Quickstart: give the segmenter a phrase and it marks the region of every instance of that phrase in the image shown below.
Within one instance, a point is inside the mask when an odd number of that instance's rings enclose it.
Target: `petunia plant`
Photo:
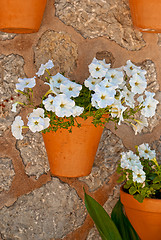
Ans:
[[[139,202],[143,202],[144,198],[157,198],[161,199],[161,165],[159,165],[156,159],[156,155],[155,150],[151,150],[148,144],[144,143],[136,147],[136,153],[130,150],[126,152],[122,152],[121,156],[121,160],[118,166],[117,171],[120,175],[119,182],[124,182],[123,188],[125,192],[126,192],[134,196],[134,198],[138,200]]]
[[[112,121],[119,125],[123,122],[131,125],[135,131],[135,133],[140,132],[143,128],[148,126],[148,122],[147,119],[154,116],[158,101],[154,97],[154,93],[146,91],[147,83],[145,76],[146,75],[146,71],[135,65],[129,60],[127,61],[126,65],[116,69],[110,68],[110,64],[106,64],[105,60],[97,60],[95,57],[89,67],[89,77],[81,84],[72,81],[63,75],[59,73],[53,76],[51,75],[49,70],[55,66],[50,59],[46,64],[41,64],[39,70],[33,78],[18,78],[18,82],[16,85],[16,90],[17,92],[26,96],[27,102],[23,103],[19,102],[14,103],[11,110],[16,113],[16,108],[18,104],[24,107],[30,107],[34,109],[28,116],[27,126],[24,126],[24,123],[20,116],[16,116],[11,128],[13,136],[17,139],[23,139],[22,129],[27,127],[33,132],[37,132],[56,131],[60,128],[65,128],[71,131],[73,126],[81,127],[78,116],[84,119],[92,116],[92,122],[95,126],[100,125],[104,126],[106,122]],[[44,75],[47,71],[48,75],[44,84],[48,85],[48,91],[42,96],[42,100],[39,105],[35,105],[33,95],[33,87],[35,87],[37,79]]]

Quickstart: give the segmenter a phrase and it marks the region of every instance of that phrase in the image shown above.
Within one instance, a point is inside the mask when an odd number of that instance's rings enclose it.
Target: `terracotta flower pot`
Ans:
[[[157,240],[161,240],[161,200],[159,199],[151,199],[145,198],[143,202],[144,203],[139,203],[132,195],[125,193],[121,188],[120,191],[120,197],[121,201],[124,206],[125,212],[132,225],[138,234],[141,239],[142,240],[150,240],[154,239]]]
[[[0,31],[12,33],[30,33],[37,32],[39,29],[41,23],[47,0],[1,0],[0,3]]]
[[[100,127],[95,127],[91,122],[91,117],[86,120],[78,117],[78,121],[82,126],[79,128],[76,126],[72,128],[72,134],[66,129],[60,129],[56,132],[48,132],[43,135],[42,133],[47,153],[50,166],[50,170],[52,174],[58,176],[71,177],[75,177],[86,176],[90,174],[93,164],[95,156],[99,143],[103,130],[103,128],[99,126]]]
[[[130,9],[131,11],[131,15],[134,27],[135,27],[141,31],[150,32],[161,32],[161,19],[160,21],[161,13],[161,1],[159,0],[129,0]]]

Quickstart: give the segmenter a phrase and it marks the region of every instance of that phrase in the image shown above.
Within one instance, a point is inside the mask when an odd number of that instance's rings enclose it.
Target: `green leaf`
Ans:
[[[95,200],[85,192],[85,205],[87,209],[87,210],[94,222],[99,232],[102,239],[103,240],[122,240],[122,239],[114,223],[101,205]]]
[[[140,239],[131,224],[127,217],[125,215],[123,211],[123,206],[120,200],[121,199],[119,199],[112,211],[111,218],[115,224],[120,233],[121,236],[123,240],[138,240]]]
[[[135,196],[134,194],[134,198],[141,203],[142,203],[145,197],[140,194],[136,194]]]
[[[131,188],[130,186],[129,193],[129,194],[134,195],[136,193],[137,189],[136,187],[132,186]]]

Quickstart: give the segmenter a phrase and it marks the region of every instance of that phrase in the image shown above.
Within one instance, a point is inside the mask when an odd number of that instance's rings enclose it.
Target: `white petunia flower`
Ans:
[[[147,82],[141,77],[137,74],[134,74],[131,78],[129,82],[129,83],[131,87],[131,91],[136,94],[139,93],[137,94],[142,94],[145,90],[147,86]]]
[[[102,64],[95,62],[97,63],[93,62],[87,67],[89,67],[89,71],[92,77],[95,78],[100,78],[105,77],[107,70]]]
[[[136,68],[132,71],[132,75],[137,74],[143,79],[146,81],[146,80],[145,76],[147,72],[144,68],[144,70]]]
[[[146,176],[145,172],[141,169],[136,168],[134,172],[133,170],[133,181],[136,182],[140,183],[144,183],[145,179],[146,181]]]
[[[137,166],[139,166],[142,170],[143,166],[142,167],[141,163],[138,156],[135,154],[130,150],[127,152],[122,152],[121,157],[121,166],[122,168],[131,170],[135,168]]]
[[[122,104],[121,108],[120,108],[117,116],[119,119],[118,125],[121,125],[121,122],[124,121],[123,115],[124,111],[128,108],[126,106],[125,108]]]
[[[31,78],[23,78],[25,79],[18,78],[18,82],[20,82],[16,84],[16,89],[22,91],[24,91],[25,88],[33,88],[36,84],[35,77]]]
[[[44,126],[42,130],[43,130],[49,127],[50,123],[50,118],[46,117],[44,117],[44,109],[40,108],[36,108],[38,109],[34,109],[32,113],[28,116],[28,120],[30,121],[30,119],[35,118],[41,118],[42,119],[41,124],[42,125]]]
[[[124,98],[125,96],[125,99],[126,105],[130,106],[132,108],[136,107],[135,106],[135,102],[134,98],[135,94],[127,89],[126,85],[123,89],[122,94]]]
[[[21,139],[23,139],[22,132],[22,128],[24,125],[24,123],[20,116],[16,116],[16,117],[14,121],[11,126],[12,135],[17,139],[23,140]]]
[[[118,85],[116,82],[112,81],[110,80],[112,79],[105,78],[99,83],[97,84],[100,86],[106,88],[111,88],[115,89],[119,86]]]
[[[52,61],[53,60],[49,60],[46,64],[41,64],[41,65],[37,73],[35,74],[39,77],[42,76],[44,73],[46,69],[52,69],[50,68],[54,67],[54,65]]]
[[[134,127],[133,128],[135,132],[135,135],[137,135],[137,133],[141,133],[141,132],[144,127],[148,127],[148,122],[146,118],[142,115],[141,116],[139,120],[137,120],[137,124],[132,126]]]
[[[110,63],[107,64],[105,60],[105,59],[101,60],[98,60],[98,61],[101,65],[107,69],[109,69],[111,65]]]
[[[118,124],[120,125],[122,120],[123,122],[124,120],[123,115],[124,111],[128,108],[126,107],[125,107],[121,104],[121,100],[123,96],[121,92],[120,95],[117,100],[117,98],[115,98],[114,102],[111,106],[110,113],[112,117],[116,117],[120,119],[119,120]]]
[[[111,70],[108,70],[105,76],[106,78],[110,80],[110,82],[116,85],[118,85],[122,83],[124,79],[123,80],[124,75],[122,71],[118,71],[114,69],[109,69]]]
[[[142,169],[143,171],[143,166],[139,160],[138,161],[132,160],[130,163],[130,168],[132,171],[136,171],[138,169]]]
[[[74,82],[68,81],[69,82],[62,83],[60,86],[60,91],[66,95],[66,96],[70,98],[71,97],[78,97],[82,88],[82,85],[78,84]]]
[[[108,69],[110,68],[111,64],[109,64],[111,63],[107,64],[105,59],[101,60],[99,60],[94,57],[92,61],[92,63],[97,64],[99,63],[100,64],[104,67]]]
[[[104,108],[108,106],[109,105],[113,104],[114,100],[114,95],[115,97],[116,91],[112,88],[105,88],[101,87],[98,85],[97,84],[95,88],[95,92],[96,93],[92,94],[92,102],[95,101],[97,102],[99,108]]]
[[[123,68],[126,73],[128,76],[129,77],[131,77],[134,73],[135,75],[136,71],[142,70],[140,69],[142,68],[135,65],[129,60],[126,62],[126,64]]]
[[[72,116],[74,117],[79,116],[83,113],[84,109],[83,107],[75,106],[72,108]]]
[[[40,117],[30,117],[28,122],[27,124],[30,130],[35,133],[35,132],[39,132],[43,130],[44,128],[45,130],[45,126],[44,119]]]
[[[55,99],[52,95],[48,95],[48,96],[49,97],[44,100],[43,101],[44,106],[47,111],[51,111],[54,112],[55,111],[54,100]]]
[[[42,108],[36,108],[38,109],[34,109],[32,113],[31,112],[28,118],[29,120],[29,118],[38,117],[44,118],[44,109]]]
[[[43,130],[49,127],[50,123],[50,118],[46,117],[44,119],[43,117],[44,123],[44,129]]]
[[[138,148],[139,156],[144,158],[147,159],[151,160],[156,157],[156,155],[155,150],[151,150],[148,143],[143,144],[145,143],[142,144],[138,146]]]
[[[52,76],[51,75],[49,82],[51,83],[44,83],[47,84],[50,86],[51,90],[54,90],[55,92],[55,88],[58,88],[59,89],[61,84],[63,84],[69,82],[70,82],[70,80],[62,75],[63,74],[57,73],[56,75]]]
[[[66,117],[64,116],[68,117],[72,115],[72,109],[75,105],[75,102],[69,98],[64,94],[60,94],[56,96],[54,102],[55,110],[55,114],[59,117]]]
[[[144,101],[144,99],[142,95],[138,97],[137,100],[141,105]]]
[[[94,78],[91,76],[89,78],[84,81],[84,85],[88,88],[90,89],[88,90],[94,90],[96,85],[97,84],[101,82],[101,80],[99,77],[98,79]]]
[[[159,102],[160,101],[158,101],[152,97],[156,94],[148,92],[147,91],[145,92],[146,96],[145,100],[142,105],[145,107],[141,110],[141,114],[145,116],[146,117],[151,117],[155,115],[155,113],[156,107]]]
[[[20,102],[14,102],[16,103],[12,104],[12,109],[11,110],[12,112],[16,112],[16,108],[19,103]]]

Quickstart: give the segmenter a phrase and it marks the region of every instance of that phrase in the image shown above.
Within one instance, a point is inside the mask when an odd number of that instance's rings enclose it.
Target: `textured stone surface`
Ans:
[[[0,33],[0,41],[9,40],[13,39],[16,35],[16,34],[9,33],[1,32]]]
[[[96,59],[101,60],[105,59],[105,61],[107,64],[110,63],[110,67],[112,68],[115,61],[115,59],[112,53],[107,51],[100,51],[102,52],[97,52],[96,55]]]
[[[157,92],[159,89],[159,84],[157,80],[157,76],[155,64],[153,61],[149,60],[146,60],[140,64],[141,67],[147,71],[146,77],[147,81],[147,88],[146,90],[153,92]]]
[[[158,45],[161,46],[161,34],[158,34]]]
[[[7,158],[0,158],[0,192],[4,190],[6,191],[9,190],[10,187],[14,176],[15,174],[13,166],[11,159]]]
[[[156,157],[158,162],[161,164],[161,137],[160,135],[160,139],[155,141],[150,145],[152,150],[153,148],[156,152],[156,156],[158,157]]]
[[[105,128],[101,138],[97,153],[95,159],[91,174],[89,176],[80,178],[78,179],[84,182],[88,185],[90,191],[94,191],[103,185],[104,183],[109,181],[109,177],[115,172],[117,165],[117,163],[120,158],[120,153],[125,150],[121,140],[109,130]]]
[[[9,127],[14,119],[15,113],[12,113],[11,110],[12,103],[17,102],[15,101],[20,101],[20,102],[24,100],[24,97],[19,97],[17,93],[14,92],[15,86],[17,82],[18,77],[25,77],[24,68],[23,70],[24,62],[24,61],[22,57],[18,55],[11,54],[7,56],[3,55],[0,55],[0,97],[1,95],[0,104],[0,115],[1,119],[0,124],[0,135]]]
[[[48,240],[52,238],[60,238],[70,232],[74,230],[83,223],[86,215],[85,208],[82,202],[78,196],[75,191],[66,184],[62,184],[57,178],[53,178],[52,181],[43,186],[39,189],[34,190],[33,192],[27,195],[21,196],[14,205],[8,208],[5,207],[0,210],[0,232],[3,239],[17,239],[26,240],[30,239],[35,240]]]
[[[49,166],[47,158],[47,156],[43,140],[41,133],[33,133],[30,131],[29,131],[24,135],[24,139],[22,140],[17,141],[17,148],[20,152],[23,162],[25,166],[25,170],[26,174],[30,176],[34,176],[37,178],[41,175],[48,172],[49,170]]]
[[[101,36],[105,36],[111,40],[113,40],[120,45],[130,50],[138,50],[145,46],[145,43],[142,38],[142,34],[139,32],[134,30],[132,24],[128,2],[127,0],[81,0],[83,1],[75,0],[55,0],[56,16],[66,24],[71,26],[75,28],[75,30],[79,32],[83,37],[88,38],[95,38]]]
[[[52,31],[49,30],[44,33],[39,40],[37,45],[34,50],[35,52],[35,64],[37,68],[38,69],[42,63],[45,64],[49,59],[53,60],[53,62],[55,66],[53,71],[51,71],[52,74],[56,74],[57,72],[64,73],[66,77],[67,76],[71,76],[70,75],[76,66],[77,54],[78,56],[77,49],[77,44],[73,42],[70,35],[62,32],[58,32]]]

